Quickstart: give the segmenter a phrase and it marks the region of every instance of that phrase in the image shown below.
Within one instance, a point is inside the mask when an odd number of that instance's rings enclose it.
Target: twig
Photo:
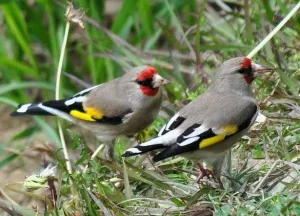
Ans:
[[[197,28],[195,40],[196,48],[196,52],[195,50],[196,56],[196,70],[199,74],[203,83],[207,84],[208,83],[208,79],[206,73],[203,71],[201,63],[200,54],[200,27],[203,21],[203,12],[207,3],[207,0],[204,0],[201,7],[199,12]]]
[[[189,49],[192,54],[195,58],[196,60],[196,54],[193,48],[187,39],[183,30],[183,29],[181,25],[176,25],[176,24],[180,23],[180,22],[175,14],[174,14],[172,6],[170,5],[168,0],[165,0],[165,4],[169,11],[172,19],[173,19],[176,26],[178,30],[178,31],[181,35],[183,38],[183,40]]]
[[[115,42],[116,45],[121,45],[125,47],[135,54],[140,56],[144,56],[143,52],[131,45],[127,42],[107,29],[99,24],[98,22],[86,16],[84,16],[83,20],[87,23],[91,25],[101,31],[105,33],[111,40]]]
[[[300,7],[300,2],[298,2],[298,3],[290,12],[276,27],[277,28],[274,28],[264,40],[260,42],[260,44],[255,47],[247,56],[248,58],[252,58],[255,54],[263,48],[266,43],[268,43],[271,38],[283,27],[286,23],[297,11]]]
[[[167,62],[158,60],[153,58],[154,59],[150,58],[149,59],[143,58],[142,61],[143,64],[158,65],[159,65],[159,67],[171,70],[173,70],[175,69],[174,65],[171,64]],[[123,60],[123,62],[127,61],[127,58],[125,57],[120,56],[107,53],[93,53],[92,55],[96,57],[106,58],[110,58],[120,64],[120,61]],[[191,69],[181,66],[179,66],[178,70],[183,73],[188,74],[193,74],[193,72]]]
[[[80,79],[77,77],[67,72],[63,72],[63,76],[64,75],[69,78],[71,79],[69,80],[75,81],[73,82],[79,85],[84,88],[88,88],[92,87],[92,84],[82,80],[83,79]]]
[[[10,203],[14,205],[18,205],[7,193],[3,190],[4,189],[0,187],[0,194],[10,202]]]
[[[270,169],[264,177],[256,187],[253,191],[253,193],[257,193],[256,192],[268,177],[280,161],[281,162],[283,161],[281,160],[277,160],[277,162],[276,160]]]
[[[150,51],[146,51],[143,53],[150,55],[161,56],[170,58],[172,57],[183,60],[187,60],[194,61],[194,59],[191,55],[191,54],[186,55],[176,51],[172,51],[168,52],[161,50],[148,50]],[[196,28],[196,25],[195,26]]]
[[[102,144],[103,145],[99,145],[98,147],[93,153],[90,160],[92,161],[96,158],[99,153],[105,146]],[[83,171],[83,174],[86,173],[87,169],[88,169],[88,165],[86,165]]]

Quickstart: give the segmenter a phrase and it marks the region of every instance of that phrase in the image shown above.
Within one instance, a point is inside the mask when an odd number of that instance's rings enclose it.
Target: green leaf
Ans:
[[[280,76],[281,79],[287,86],[295,96],[298,96],[299,89],[297,84],[296,80],[289,76],[284,72],[280,70],[276,70]]]
[[[153,33],[153,25],[154,27],[153,20],[154,22],[153,16],[151,10],[151,6],[149,0],[138,0],[138,2],[137,4],[140,17],[141,21],[142,29],[145,30],[146,34],[149,36],[151,36]]]
[[[16,2],[11,1],[11,3],[2,5],[2,9],[4,13],[5,21],[7,22],[8,28],[26,55],[31,65],[34,69],[36,77],[37,75],[38,77],[37,67],[33,52],[32,51],[30,47],[29,36],[26,25],[24,17],[21,11],[17,5]]]
[[[53,84],[49,84],[44,82],[11,82],[13,83],[5,84],[0,86],[0,95],[2,95],[10,92],[10,91],[23,89],[24,88],[40,88],[54,90],[54,86]]]
[[[37,73],[36,74],[36,70],[29,66],[21,62],[14,59],[11,59],[0,57],[0,67],[2,67],[11,70],[16,70],[20,72],[21,72],[22,77],[25,73],[26,74],[36,77]]]
[[[122,1],[122,5],[120,9],[114,19],[114,21],[112,25],[111,31],[115,33],[119,33],[123,30],[124,26],[124,22],[125,24],[129,18],[130,17],[136,12],[135,7],[136,9],[136,0],[125,0],[127,1]]]
[[[130,186],[128,174],[127,169],[128,169],[124,160],[123,158],[123,169],[124,183],[125,193],[126,199],[131,199],[133,196],[133,194]]]
[[[180,199],[176,197],[172,197],[171,200],[177,207],[181,207],[185,206],[185,203]]]
[[[208,188],[206,187],[201,189],[191,197],[188,201],[188,203],[187,203],[185,208],[187,209],[192,205],[197,202],[199,198],[205,194],[209,193],[211,190],[211,188]]]
[[[4,167],[4,166],[8,165],[15,159],[20,155],[16,154],[9,154],[9,155],[5,157],[1,160],[0,161],[0,168]]]
[[[26,137],[28,137],[32,135],[36,132],[37,132],[37,128],[36,126],[32,126],[32,127],[25,128],[24,130],[20,132],[12,138],[12,141],[14,141],[22,139]]]

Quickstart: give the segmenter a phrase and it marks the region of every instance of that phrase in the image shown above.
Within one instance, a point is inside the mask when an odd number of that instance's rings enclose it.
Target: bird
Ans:
[[[217,70],[214,79],[205,93],[199,96],[176,113],[170,119],[161,129],[155,138],[128,149],[125,152],[122,156],[127,157],[144,153],[156,150],[157,152],[152,160],[156,162],[178,155],[182,156],[192,161],[199,166],[200,174],[198,181],[206,174],[208,170],[204,169],[198,161],[205,162],[213,167],[212,174],[220,180],[224,159],[226,154],[239,139],[244,135],[254,122],[258,114],[259,109],[256,101],[252,94],[251,85],[257,75],[273,70],[256,63],[249,58],[245,57],[235,57],[224,62]]]
[[[107,158],[112,158],[113,154],[112,149],[116,138],[120,136],[129,136],[141,131],[151,124],[158,114],[161,106],[162,98],[162,92],[160,87],[171,82],[159,75],[154,67],[146,65],[134,67],[122,76],[105,83],[88,88],[68,98],[59,100],[52,100],[39,103],[31,103],[19,105],[17,110],[10,114],[14,117],[18,116],[37,115],[50,115],[57,116],[80,126],[94,133],[98,139],[104,143],[108,144]]]

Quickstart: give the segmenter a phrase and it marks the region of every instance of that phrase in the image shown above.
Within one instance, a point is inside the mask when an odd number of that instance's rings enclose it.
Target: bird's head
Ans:
[[[245,57],[236,57],[238,58],[233,58],[223,63],[220,67],[218,71],[219,74],[217,76],[223,77],[230,76],[238,78],[244,80],[245,84],[251,85],[250,84],[252,83],[256,76],[266,72],[272,71],[274,69],[267,68],[254,62],[249,58]]]
[[[158,74],[157,73],[156,69],[150,66],[140,66],[142,67],[137,67],[140,69],[135,76],[134,81],[139,87],[143,94],[149,96],[154,96],[156,95],[158,91],[160,86],[165,85],[170,83],[170,81],[169,81]]]
[[[250,59],[246,57],[236,57],[226,61],[218,68],[215,79],[210,88],[215,90],[219,92],[234,92],[241,95],[251,95],[249,88],[256,76],[273,70],[269,68],[265,67],[254,62]]]

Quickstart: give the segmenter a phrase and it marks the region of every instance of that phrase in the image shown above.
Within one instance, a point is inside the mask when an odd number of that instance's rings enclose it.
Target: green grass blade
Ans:
[[[24,89],[29,88],[41,88],[45,89],[54,90],[54,86],[51,84],[46,83],[42,82],[13,82],[8,84],[2,85],[0,87],[0,95],[2,95],[14,90]]]
[[[154,19],[152,18],[153,16],[151,9],[150,1],[148,0],[139,0],[137,3],[139,13],[140,17],[141,24],[142,28],[148,36],[151,36],[153,33],[154,25],[153,21]]]
[[[14,59],[10,59],[2,57],[0,57],[0,67],[5,68],[8,70],[15,70],[20,72],[20,77],[26,74],[27,75],[36,76],[36,70],[29,66],[21,62]]]
[[[15,2],[11,2],[10,4],[6,4],[2,5],[2,9],[4,13],[4,16],[10,31],[28,58],[29,61],[32,67],[34,68],[36,77],[40,77],[37,71],[37,67],[36,62],[34,56],[30,47],[30,43],[28,37],[28,33],[24,19],[23,15],[22,15],[21,11]]]

